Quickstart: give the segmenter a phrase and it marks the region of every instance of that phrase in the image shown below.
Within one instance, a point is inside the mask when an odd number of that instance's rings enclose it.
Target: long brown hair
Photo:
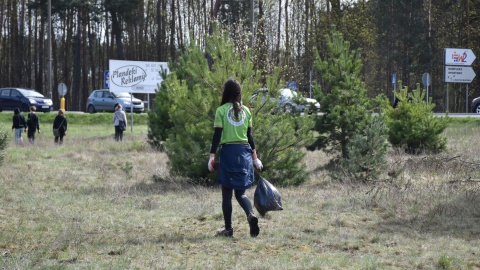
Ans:
[[[238,115],[242,110],[241,103],[242,105],[241,87],[239,83],[239,82],[234,79],[229,79],[224,83],[223,90],[221,105],[223,105],[229,102],[233,104],[235,118],[238,119]]]

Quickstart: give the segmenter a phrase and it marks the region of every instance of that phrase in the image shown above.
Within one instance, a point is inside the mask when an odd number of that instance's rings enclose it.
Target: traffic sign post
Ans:
[[[455,83],[467,83],[466,90],[466,113],[468,113],[468,83],[472,82],[476,75],[472,67],[471,66],[476,57],[471,49],[453,48],[445,48],[444,51],[444,80],[447,84],[446,91],[446,110],[448,113],[448,83],[452,82]]]
[[[65,100],[64,96],[66,95],[67,91],[67,87],[65,83],[60,83],[58,86],[58,92],[61,97],[60,102],[60,108],[63,110],[65,110]]]
[[[429,101],[429,86],[430,86],[432,82],[431,81],[431,75],[428,73],[424,73],[422,77],[422,83],[426,88],[426,101],[427,105]]]

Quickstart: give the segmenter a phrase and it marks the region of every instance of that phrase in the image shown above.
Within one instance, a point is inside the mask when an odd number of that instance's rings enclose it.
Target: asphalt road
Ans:
[[[470,113],[449,113],[448,115],[449,117],[468,118],[468,117],[475,118],[480,118],[480,114]],[[82,114],[86,112],[81,111],[65,111],[68,113],[75,113]],[[443,117],[445,116],[445,113],[434,113],[434,116]],[[8,113],[13,114],[13,111],[12,111],[5,110],[0,113]],[[49,113],[55,113],[55,114],[59,111],[52,111]],[[42,112],[36,112],[39,113],[44,113]],[[320,115],[324,113],[319,113]],[[126,112],[129,113],[131,112]]]

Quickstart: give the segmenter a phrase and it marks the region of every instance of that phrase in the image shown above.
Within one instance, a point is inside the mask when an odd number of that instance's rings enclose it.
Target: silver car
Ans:
[[[100,111],[114,112],[117,104],[121,104],[125,112],[130,112],[133,106],[133,112],[139,113],[144,112],[144,105],[143,101],[130,95],[130,93],[126,92],[111,92],[107,89],[103,89],[99,90],[94,90],[90,95],[87,100],[86,108],[88,113],[94,113]]]

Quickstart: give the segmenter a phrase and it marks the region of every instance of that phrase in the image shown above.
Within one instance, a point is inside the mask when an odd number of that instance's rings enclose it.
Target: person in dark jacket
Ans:
[[[54,134],[55,138],[55,143],[61,145],[63,142],[63,138],[67,133],[67,119],[64,115],[64,113],[63,109],[59,109],[58,113],[54,120],[53,125]]]
[[[12,131],[15,131],[14,135],[15,141],[15,143],[19,144],[23,143],[22,134],[22,133],[26,127],[26,122],[24,116],[20,113],[20,109],[15,107],[14,111],[14,115],[12,119],[13,124],[12,125]]]
[[[28,114],[27,127],[27,136],[29,140],[30,143],[34,143],[35,139],[35,134],[38,130],[38,133],[40,133],[40,128],[39,119],[35,112],[36,112],[36,108],[35,106],[31,106],[30,109],[30,113]]]

